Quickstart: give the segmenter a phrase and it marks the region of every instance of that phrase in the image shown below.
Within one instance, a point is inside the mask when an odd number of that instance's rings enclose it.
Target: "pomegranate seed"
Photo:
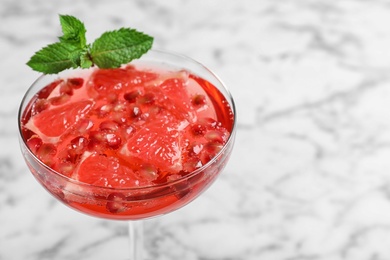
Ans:
[[[113,110],[114,111],[118,112],[121,111],[125,111],[126,107],[126,103],[121,102],[117,102],[114,107]]]
[[[220,152],[223,147],[224,146],[220,143],[216,142],[210,142],[205,145],[204,154],[203,152],[201,156],[202,158],[202,162],[205,163],[206,163],[212,159]]]
[[[121,140],[120,136],[117,135],[113,133],[109,133],[107,134],[106,135],[106,142],[107,146],[114,150],[119,148],[121,144]]]
[[[126,127],[123,130],[123,134],[128,138],[134,134],[136,130],[134,126],[131,125]]]
[[[140,125],[146,122],[150,115],[149,113],[144,113],[138,118],[139,120],[140,121],[136,124]]]
[[[78,162],[82,155],[82,154],[79,150],[75,149],[69,148],[65,157],[63,156],[61,157],[60,155],[59,157],[64,159],[64,161],[70,162],[76,164],[74,163]]]
[[[107,200],[106,208],[109,212],[114,213],[119,213],[125,211],[127,208],[125,203],[123,202],[127,199],[126,198],[122,193],[112,193],[108,195]]]
[[[107,121],[103,121],[99,126],[99,129],[104,130],[113,131],[117,131],[119,128],[118,122],[117,124],[116,122],[109,120],[105,120]]]
[[[203,149],[203,145],[199,143],[195,143],[191,145],[189,149],[189,156],[195,156],[200,154],[200,153]]]
[[[52,105],[56,106],[65,104],[70,98],[70,95],[66,94],[62,94],[62,95],[54,97],[49,99],[49,101]]]
[[[224,146],[220,143],[216,142],[211,142],[207,144],[206,145],[205,147],[206,149],[209,153],[213,153],[215,156],[223,147]]]
[[[192,100],[192,104],[198,106],[206,104],[206,97],[203,95],[197,94],[199,95],[195,95]]]
[[[191,127],[191,129],[192,133],[196,136],[199,135],[203,135],[205,134],[207,130],[205,126],[201,124],[196,124]]]
[[[132,118],[136,118],[140,116],[142,113],[141,109],[137,106],[134,106],[130,108],[130,115]]]
[[[136,98],[141,94],[140,90],[133,90],[135,91],[128,92],[124,94],[124,99],[131,103],[135,103],[136,102]]]
[[[71,96],[72,94],[73,96],[73,90],[71,86],[67,84],[62,84],[60,88],[60,94],[66,94]]]
[[[71,147],[73,149],[78,153],[80,154],[84,152],[88,145],[88,139],[82,136],[77,136],[79,137],[76,137],[70,141]]]
[[[202,118],[198,120],[199,123],[207,127],[216,128],[216,127],[221,125],[221,124],[212,118],[206,117],[207,118]]]
[[[82,134],[86,133],[87,131],[91,129],[94,125],[92,121],[88,119],[81,119],[79,122],[77,129],[78,132]]]
[[[38,137],[38,136],[34,136],[32,137],[26,142],[28,146],[32,153],[36,154],[38,149],[40,148],[43,142],[42,142],[41,138]]]
[[[150,164],[145,164],[140,168],[139,173],[143,178],[144,178],[151,181],[156,180],[158,176],[158,169],[154,166]]]
[[[217,142],[223,144],[224,142],[223,134],[219,131],[213,130],[209,131],[203,136],[207,139],[206,140],[213,142]]]
[[[59,84],[63,82],[63,80],[62,79],[53,82],[46,86],[42,89],[40,90],[38,94],[38,98],[42,99],[42,98],[46,99]]]
[[[84,83],[84,79],[82,78],[71,78],[67,80],[67,86],[68,84],[71,88],[75,89],[78,89],[82,87]]]
[[[166,179],[166,182],[170,182],[178,180],[183,177],[179,174],[171,174],[173,175],[168,175]]]
[[[75,165],[73,163],[66,161],[65,162],[61,162],[58,166],[58,171],[63,174],[69,176],[70,176],[73,171],[74,171],[75,167]]]
[[[155,96],[151,93],[146,93],[146,94],[138,98],[138,100],[137,100],[139,104],[144,104],[149,105],[154,103],[155,101]]]
[[[110,103],[114,103],[118,101],[118,95],[115,93],[109,93],[106,98],[107,98],[108,102]]]
[[[49,103],[46,99],[37,99],[34,103],[31,109],[31,116],[33,116],[39,113],[48,108],[50,104]]]
[[[111,104],[107,104],[102,106],[101,106],[99,110],[98,108],[98,116],[100,117],[104,117],[108,114],[113,110],[113,105]]]
[[[45,164],[50,167],[54,164],[54,156],[55,156],[57,152],[56,147],[52,144],[47,143],[43,143],[38,149],[37,151],[37,155],[40,160]]]

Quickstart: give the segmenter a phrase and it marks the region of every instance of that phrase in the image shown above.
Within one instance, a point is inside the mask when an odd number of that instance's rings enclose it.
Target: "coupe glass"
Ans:
[[[151,50],[138,61],[134,61],[133,63],[150,61],[177,68],[185,69],[213,84],[222,94],[230,106],[231,111],[225,115],[234,118],[231,126],[229,139],[217,155],[206,164],[191,173],[180,178],[166,183],[136,188],[109,188],[80,182],[65,176],[55,171],[40,161],[27,146],[22,126],[24,114],[35,94],[45,86],[59,77],[65,77],[75,72],[67,71],[54,75],[44,75],[38,78],[27,91],[21,103],[18,116],[19,128],[19,139],[22,153],[30,170],[39,183],[51,194],[57,199],[66,205],[85,214],[106,219],[128,221],[130,245],[130,260],[142,260],[143,236],[143,225],[142,220],[171,212],[184,206],[193,200],[209,187],[221,172],[228,161],[231,154],[234,142],[236,125],[236,112],[233,98],[219,78],[203,65],[187,57],[169,52]],[[108,205],[122,209],[114,213],[106,209]]]

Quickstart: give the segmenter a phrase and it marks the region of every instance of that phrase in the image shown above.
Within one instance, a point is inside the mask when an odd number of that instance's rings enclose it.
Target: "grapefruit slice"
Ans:
[[[156,102],[179,120],[183,120],[184,119],[190,122],[194,121],[196,117],[194,108],[191,103],[191,100],[187,91],[187,78],[171,78],[165,80],[158,85],[147,88],[145,88],[145,92],[150,93],[155,96]]]
[[[89,112],[93,106],[93,101],[86,100],[76,102],[63,105],[58,107],[54,107],[44,110],[32,117],[26,125],[26,128],[34,132],[40,136],[43,142],[49,142],[53,143],[58,141],[61,136],[71,127],[75,124]]]
[[[155,165],[160,171],[169,172],[179,172],[182,168],[181,156],[182,136],[180,130],[186,122],[180,122],[175,120],[173,116],[167,113],[162,113],[152,121],[144,125],[138,130],[135,133],[128,141],[121,151],[121,154],[127,157],[127,161],[139,161],[143,164]]]
[[[82,182],[87,183],[93,185],[104,187],[121,188],[127,188],[136,187],[140,184],[135,177],[133,170],[121,164],[117,158],[104,155],[96,154],[89,154],[88,157],[83,160],[79,166],[75,174],[74,178]]]
[[[145,71],[137,70],[132,66],[128,66],[124,68],[112,69],[100,69],[95,72],[92,76],[92,85],[95,91],[97,91],[101,96],[105,96],[111,93],[119,93],[124,90],[135,86],[139,86],[144,84],[149,81],[154,80],[157,76],[157,74],[150,72]]]

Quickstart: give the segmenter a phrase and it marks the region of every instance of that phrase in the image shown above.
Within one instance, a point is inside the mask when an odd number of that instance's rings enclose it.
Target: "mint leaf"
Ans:
[[[80,67],[83,68],[90,68],[93,64],[93,63],[90,56],[88,52],[83,52],[80,57]]]
[[[65,15],[60,15],[60,21],[62,28],[63,36],[59,37],[60,41],[66,43],[74,44],[76,46],[80,47],[81,49],[85,47],[86,45],[86,30],[84,24],[78,19],[73,16]]]
[[[80,56],[82,55],[83,51],[82,49],[76,48],[76,49],[68,54],[68,56],[72,63],[72,67],[76,67],[80,66],[81,61]]]
[[[96,39],[91,48],[92,61],[100,68],[116,68],[133,60],[139,58],[152,47],[153,38],[141,32],[136,31],[135,29],[125,28],[121,28],[121,29],[104,33],[100,38]]]
[[[66,69],[79,67],[86,68],[96,65],[101,68],[116,68],[133,60],[139,58],[151,48],[153,43],[153,38],[141,32],[128,28],[122,28],[118,30],[107,32],[103,34],[91,45],[87,44],[86,37],[86,30],[84,25],[80,20],[73,16],[67,15],[59,15],[63,36],[59,37],[59,42],[47,46],[35,53],[27,63],[34,70],[48,74],[54,74]]]
[[[37,71],[49,74],[54,74],[66,69],[78,67],[74,63],[69,54],[78,50],[74,45],[58,42],[58,43],[51,44],[43,48],[34,54],[31,58],[26,64]]]

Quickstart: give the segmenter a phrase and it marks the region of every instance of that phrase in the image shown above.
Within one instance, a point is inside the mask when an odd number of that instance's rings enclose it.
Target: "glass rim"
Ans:
[[[212,71],[207,67],[201,63],[185,55],[169,51],[155,49],[151,49],[145,54],[152,53],[156,53],[156,55],[167,55],[185,60],[203,68],[213,77],[219,82],[226,92],[226,94],[222,93],[225,98],[229,100],[229,104],[233,114],[233,121],[231,131],[228,139],[221,149],[210,161],[193,171],[177,179],[158,184],[135,187],[123,187],[119,188],[115,187],[109,187],[82,182],[67,176],[51,168],[42,162],[31,150],[27,145],[22,133],[22,125],[23,105],[30,101],[26,98],[35,85],[44,78],[52,75],[43,74],[38,77],[30,86],[25,93],[20,103],[18,110],[18,129],[19,135],[18,135],[21,145],[23,145],[36,162],[51,173],[73,184],[86,187],[87,188],[100,189],[118,192],[140,191],[157,188],[162,188],[180,183],[189,179],[203,172],[211,166],[221,156],[234,140],[236,130],[237,116],[235,104],[233,97],[223,81]],[[80,68],[75,69],[69,69],[68,71],[80,70]],[[142,56],[141,58],[137,60],[142,60]]]

